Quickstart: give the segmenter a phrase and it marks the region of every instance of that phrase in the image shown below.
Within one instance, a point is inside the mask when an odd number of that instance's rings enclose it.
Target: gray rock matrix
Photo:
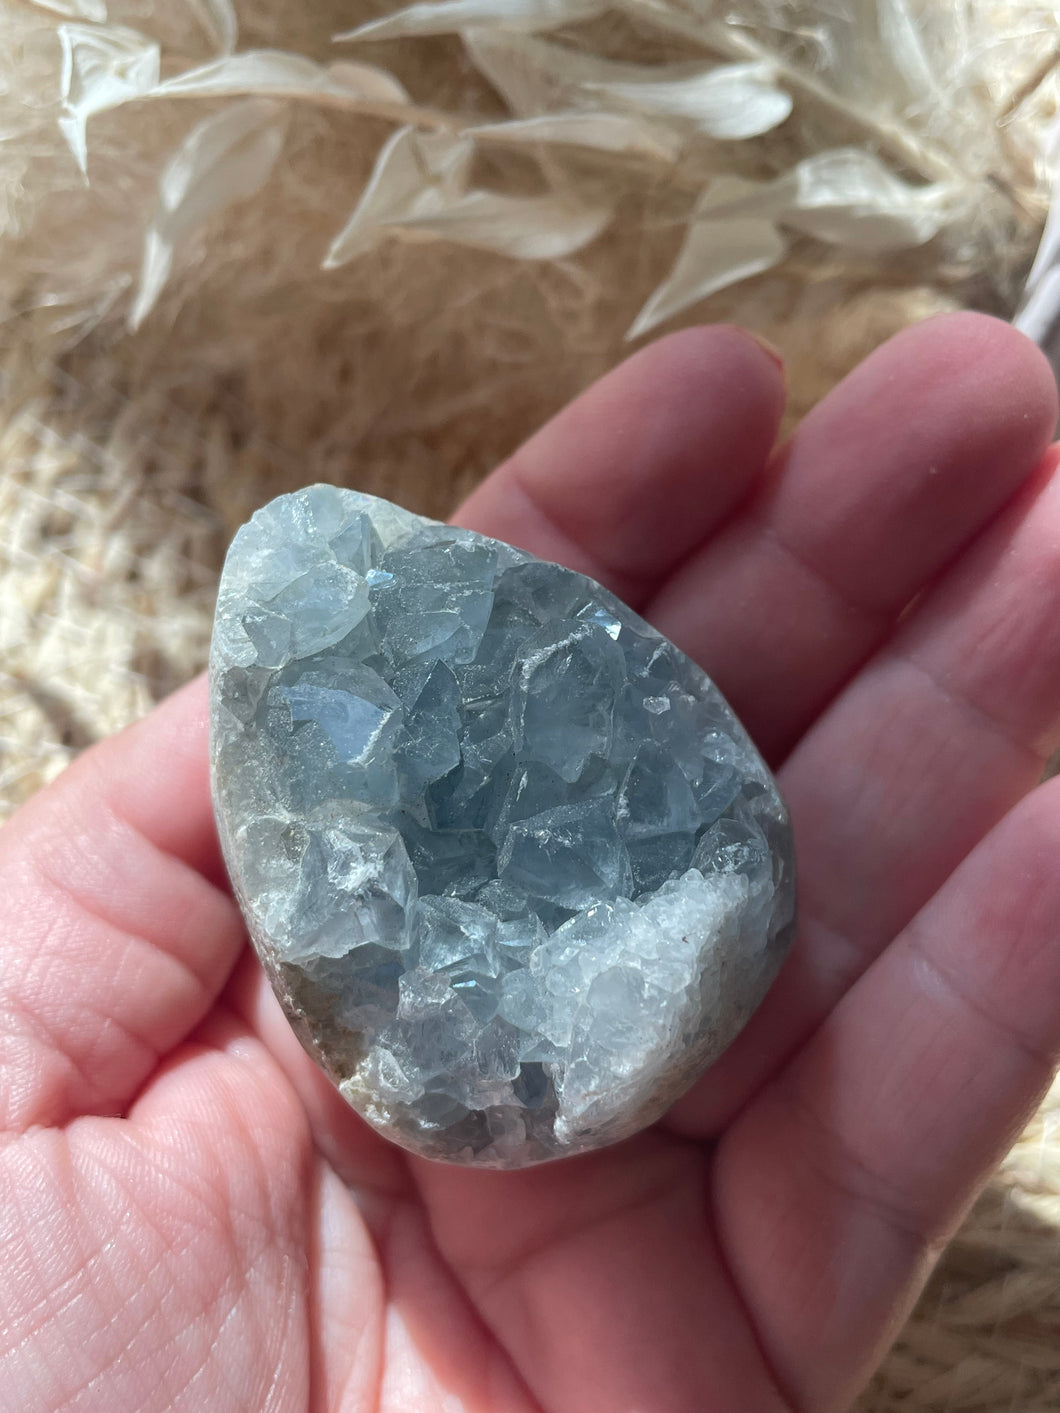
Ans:
[[[257,951],[303,1044],[367,1121],[400,1145],[427,1157],[505,1169],[601,1147],[650,1124],[732,1040],[768,988],[793,937],[793,850],[787,815],[770,773],[717,689],[693,662],[593,580],[479,535],[426,520],[379,499],[319,484],[271,502],[235,535],[222,577],[211,656],[211,734],[215,803],[227,866]]]

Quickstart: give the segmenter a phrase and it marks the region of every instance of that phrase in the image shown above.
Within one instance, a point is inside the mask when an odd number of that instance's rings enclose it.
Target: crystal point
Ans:
[[[387,1137],[424,1156],[489,1167],[516,1167],[597,1148],[650,1124],[729,1044],[770,985],[793,935],[794,857],[786,812],[770,773],[716,688],[692,661],[592,580],[471,532],[437,524],[360,493],[317,485],[269,503],[235,536],[222,577],[211,658],[211,747],[216,812],[228,868],[255,946],[298,1035],[350,1103]]]

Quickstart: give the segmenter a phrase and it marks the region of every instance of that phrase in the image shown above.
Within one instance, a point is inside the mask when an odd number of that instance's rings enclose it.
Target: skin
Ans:
[[[785,387],[777,359],[737,329],[684,331],[636,355],[550,424],[474,494],[457,519],[595,575],[622,594],[711,671],[775,766],[793,814],[801,870],[800,939],[773,993],[737,1043],[652,1132],[599,1154],[506,1175],[466,1171],[408,1158],[369,1133],[303,1056],[263,982],[224,882],[208,797],[205,685],[196,681],[126,733],[93,749],[0,831],[0,1409],[51,1410],[384,1410],[391,1413],[809,1413],[846,1409],[900,1326],[939,1251],[1048,1083],[1060,1046],[1060,782],[1036,783],[1060,735],[1060,498],[1054,381],[1039,354],[1007,326],[961,314],[909,330],[871,357],[774,452]]]

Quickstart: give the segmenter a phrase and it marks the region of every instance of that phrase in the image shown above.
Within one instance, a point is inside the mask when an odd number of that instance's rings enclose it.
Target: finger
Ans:
[[[57,782],[25,805],[0,832],[0,1126],[18,1131],[35,1124],[62,1123],[78,1114],[119,1112],[162,1056],[199,1022],[214,1000],[245,940],[242,924],[233,900],[198,870],[219,868],[208,786],[205,683],[202,679],[172,697],[144,721],[86,753]]]
[[[455,516],[461,525],[501,539],[595,577],[635,606],[695,547],[727,518],[762,472],[776,436],[786,393],[778,360],[746,332],[726,325],[683,330],[638,352],[550,422],[478,488]]]
[[[138,724],[83,758],[76,771],[95,778],[98,787],[105,791],[110,808],[140,834],[148,837],[157,848],[218,882],[226,877],[214,821],[209,779],[209,759],[205,744],[208,738],[208,689],[204,674],[170,696],[144,724]],[[63,778],[67,785],[79,778],[74,772]]]
[[[718,1150],[715,1188],[721,1235],[733,1275],[759,1317],[759,1331],[795,1407],[845,1409],[913,1301],[933,1259],[1048,1084],[1060,1052],[1060,782],[1050,782],[1021,804],[986,840],[845,999],[797,1059],[740,1118]]]
[[[705,1199],[708,1158],[693,1148],[650,1133],[607,1152],[517,1172],[476,1172],[418,1160],[412,1165],[429,1213],[434,1243],[477,1310],[526,1381],[538,1407],[590,1413],[614,1413],[618,1410],[782,1413],[786,1406],[763,1365],[758,1345],[721,1262]]]
[[[741,1037],[703,1083],[682,1100],[670,1119],[680,1131],[700,1137],[717,1132],[786,1056],[811,1033],[889,941],[929,899],[968,852],[1040,778],[1044,763],[1060,739],[1060,479],[1057,449],[1021,496],[944,578],[802,741],[781,773],[782,786],[794,816],[800,877],[800,939],[774,990]]]
[[[645,609],[646,615],[711,673],[768,757],[779,760],[823,706],[887,633],[908,603],[991,518],[1035,469],[1056,424],[1056,387],[1049,365],[1029,341],[1002,323],[975,314],[942,317],[898,335],[855,371],[809,415],[755,497],[724,531],[677,571]]]
[[[308,1324],[306,1245],[313,1225],[313,1156],[303,1114],[266,1052],[229,1017],[215,1011],[197,1034],[156,1069],[130,1109],[129,1121],[83,1120],[52,1136],[57,1156],[65,1147],[70,1163],[55,1162],[65,1177],[71,1167],[77,1176],[66,1187],[66,1221],[60,1212],[54,1232],[76,1235],[80,1218],[93,1232],[73,1246],[81,1256],[80,1296],[97,1317],[79,1320],[96,1367],[82,1385],[96,1391],[86,1402],[92,1408],[149,1409],[184,1407],[264,1409],[296,1405],[304,1387],[312,1334]],[[70,1339],[71,1319],[60,1297],[58,1330]],[[366,1280],[364,1314],[371,1320],[372,1287]],[[48,1406],[77,1407],[77,1394]],[[147,1385],[138,1399],[127,1386]]]

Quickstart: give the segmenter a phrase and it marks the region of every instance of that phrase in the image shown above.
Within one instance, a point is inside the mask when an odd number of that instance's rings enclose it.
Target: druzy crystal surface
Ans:
[[[477,534],[424,520],[382,500],[318,485],[268,504],[234,538],[221,583],[211,660],[211,726],[215,800],[226,860],[256,948],[301,1040],[360,1114],[399,1144],[432,1158],[509,1168],[602,1146],[650,1123],[730,1042],[771,983],[793,931],[793,856],[786,813],[770,774],[721,695],[696,665],[609,593],[589,579]]]

